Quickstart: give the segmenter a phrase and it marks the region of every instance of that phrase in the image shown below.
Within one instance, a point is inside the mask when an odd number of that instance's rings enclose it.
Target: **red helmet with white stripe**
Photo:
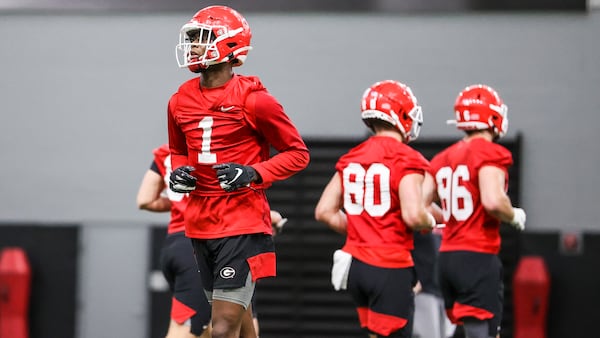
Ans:
[[[179,42],[176,47],[176,56],[179,67],[187,67],[194,72],[207,68],[211,65],[227,62],[232,62],[233,66],[238,66],[242,65],[252,47],[250,45],[252,35],[249,25],[243,16],[233,9],[226,6],[209,6],[198,11],[180,30]],[[204,47],[204,52],[201,56],[194,52],[193,47]]]
[[[454,107],[456,120],[449,120],[448,124],[456,124],[457,128],[463,130],[482,130],[491,129],[496,137],[501,137],[505,135],[508,129],[507,107],[494,89],[489,86],[481,84],[468,86],[460,92],[455,102]]]
[[[417,104],[417,100],[408,86],[397,81],[391,80],[386,80],[375,83],[364,92],[361,103],[361,116],[364,122],[370,127],[369,122],[370,119],[378,119],[389,123],[398,129],[408,143],[418,137],[423,121],[423,115],[421,107]]]

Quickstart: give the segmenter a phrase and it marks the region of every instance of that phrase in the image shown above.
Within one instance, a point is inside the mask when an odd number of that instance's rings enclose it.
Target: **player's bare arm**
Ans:
[[[435,219],[426,209],[423,197],[423,188],[424,175],[415,173],[413,174],[409,174],[403,177],[400,182],[399,193],[400,202],[401,206],[402,218],[406,225],[415,230],[431,230],[435,225]]]
[[[341,234],[346,234],[347,221],[346,214],[341,210],[343,204],[341,179],[339,173],[336,173],[325,188],[315,209],[315,219],[328,225],[333,230]]]
[[[434,177],[428,172],[426,172],[423,182],[423,198],[427,211],[433,215],[436,221],[436,223],[440,224],[444,222],[443,217],[442,211],[439,205],[435,203],[439,202],[439,197],[437,194],[437,186]]]
[[[170,211],[171,203],[167,197],[160,195],[165,188],[165,184],[163,178],[156,172],[152,170],[148,170],[145,174],[140,185],[137,196],[137,204],[139,209],[157,212],[166,212]]]
[[[483,166],[479,172],[479,183],[481,195],[480,197],[484,208],[490,214],[504,222],[510,222],[514,216],[514,211],[510,199],[504,190],[505,184],[505,175],[502,169],[494,166]]]
[[[479,182],[481,194],[481,200],[483,205],[487,212],[504,222],[511,224],[519,230],[525,230],[526,215],[523,209],[512,206],[511,201],[504,189],[505,183],[505,174],[500,168],[492,166],[483,166],[479,172]]]

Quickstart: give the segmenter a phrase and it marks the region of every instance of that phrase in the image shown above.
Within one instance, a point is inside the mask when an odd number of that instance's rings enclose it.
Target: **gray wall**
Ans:
[[[507,137],[523,134],[522,206],[528,211],[528,231],[561,230],[600,231],[594,211],[599,201],[600,183],[595,174],[600,166],[600,42],[600,11],[586,14],[504,14],[400,15],[247,15],[254,34],[254,48],[240,73],[260,75],[267,88],[278,97],[305,137],[361,137],[366,133],[358,114],[360,94],[373,82],[391,77],[409,84],[425,110],[425,124],[421,138],[460,137],[460,133],[445,125],[445,120],[452,117],[452,104],[457,92],[470,83],[484,82],[496,87],[508,105],[511,127]],[[176,67],[174,51],[178,30],[191,13],[160,15],[0,15],[0,99],[0,155],[3,160],[0,169],[0,221],[83,222],[84,228],[82,239],[79,336],[87,338],[110,336],[143,336],[144,289],[134,286],[144,282],[147,251],[146,224],[166,222],[167,216],[137,211],[134,200],[141,178],[151,161],[151,149],[166,141],[166,102],[179,83],[193,75]],[[124,283],[107,283],[97,276],[120,276]],[[115,311],[114,300],[132,298],[122,310]],[[136,263],[118,258],[130,252]]]
[[[458,132],[445,125],[457,92],[469,83],[485,82],[497,88],[509,106],[510,137],[521,131],[524,135],[523,205],[528,211],[530,229],[598,229],[594,213],[600,190],[600,180],[594,179],[600,162],[598,127],[600,123],[600,11],[591,14],[384,16],[294,16],[248,15],[254,34],[254,48],[241,72],[260,75],[270,90],[280,99],[304,136],[362,136],[366,132],[358,116],[358,102],[363,90],[373,82],[390,77],[410,84],[423,106],[426,121],[421,137],[459,136]],[[188,13],[167,15],[91,16],[4,16],[0,18],[0,90],[2,109],[0,124],[1,186],[0,220],[83,221],[131,221],[156,220],[156,216],[135,210],[135,195],[141,176],[150,163],[150,149],[166,140],[165,104],[180,82],[193,74],[175,67],[174,50],[178,29],[188,18]]]

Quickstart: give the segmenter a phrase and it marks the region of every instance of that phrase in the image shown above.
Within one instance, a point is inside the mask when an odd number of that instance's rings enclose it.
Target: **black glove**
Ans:
[[[183,166],[175,169],[171,174],[169,180],[169,188],[173,191],[179,193],[188,193],[196,189],[196,183],[197,179],[193,176],[190,173],[196,169],[191,166]]]
[[[247,186],[257,178],[256,171],[250,166],[245,166],[235,163],[225,163],[212,166],[216,171],[216,175],[221,187],[226,191],[229,192],[239,189],[240,187]]]

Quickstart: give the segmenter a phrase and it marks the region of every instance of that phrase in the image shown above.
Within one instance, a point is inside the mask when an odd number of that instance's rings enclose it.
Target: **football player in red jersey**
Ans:
[[[210,337],[210,319],[211,309],[203,290],[202,283],[193,254],[193,249],[190,238],[185,237],[183,214],[188,195],[180,193],[176,193],[168,189],[169,178],[172,171],[168,143],[153,150],[154,158],[150,167],[146,172],[140,185],[137,196],[137,204],[140,209],[155,212],[170,212],[171,216],[167,229],[167,236],[161,250],[160,266],[173,294],[171,309],[171,318],[166,338],[190,338],[195,337],[206,338]],[[270,216],[274,235],[281,231],[287,220],[277,210],[270,210]],[[255,311],[253,311],[253,321],[255,331],[258,337],[258,322]]]
[[[362,98],[361,111],[362,120],[375,134],[339,158],[336,167],[336,172],[324,190],[315,210],[315,218],[334,230],[347,236],[342,251],[351,256],[345,269],[347,277],[336,289],[347,287],[356,305],[360,324],[373,337],[411,337],[414,300],[413,287],[417,282],[411,252],[413,245],[413,230],[427,230],[435,227],[435,219],[427,210],[422,198],[422,186],[425,174],[429,169],[429,163],[422,155],[406,144],[418,137],[423,120],[422,111],[409,87],[396,81],[389,80],[376,83],[366,90]],[[332,282],[335,274],[332,269]]]
[[[167,236],[161,249],[160,258],[160,266],[172,294],[170,321],[166,338],[190,338],[197,337],[206,338],[210,337],[210,325],[211,309],[203,290],[202,283],[193,254],[193,250],[190,239],[185,237],[183,212],[188,198],[186,194],[178,193],[166,189],[171,172],[171,163],[168,143],[153,150],[154,160],[142,179],[137,196],[137,204],[140,209],[156,212],[170,212],[170,219],[167,229]]]
[[[305,168],[309,161],[309,152],[299,133],[278,102],[266,89],[257,77],[235,74],[232,68],[243,64],[250,49],[251,32],[248,23],[237,11],[225,6],[209,6],[199,11],[180,29],[180,41],[176,48],[178,64],[200,74],[200,76],[183,83],[168,103],[168,129],[173,171],[169,185],[173,191],[191,193],[185,215],[185,232],[192,240],[208,299],[212,303],[213,337],[238,337],[242,320],[251,301],[256,281],[261,278],[276,276],[275,257],[268,202],[264,191],[274,182],[285,179]],[[271,147],[278,152],[270,158]],[[252,337],[249,332],[243,336]]]
[[[468,338],[486,338],[499,336],[503,300],[502,266],[498,256],[501,241],[499,227],[501,222],[509,223],[520,230],[524,229],[526,218],[524,210],[513,206],[507,194],[508,182],[508,169],[513,163],[511,152],[494,141],[506,134],[508,126],[507,108],[495,90],[487,85],[471,85],[459,93],[454,105],[456,120],[447,121],[466,133],[464,138],[437,154],[431,161],[433,177],[426,178],[424,185],[424,195],[434,194],[429,198],[440,202],[441,212],[436,214],[446,225],[443,231],[439,259],[439,277],[447,315],[453,322],[462,324]]]

